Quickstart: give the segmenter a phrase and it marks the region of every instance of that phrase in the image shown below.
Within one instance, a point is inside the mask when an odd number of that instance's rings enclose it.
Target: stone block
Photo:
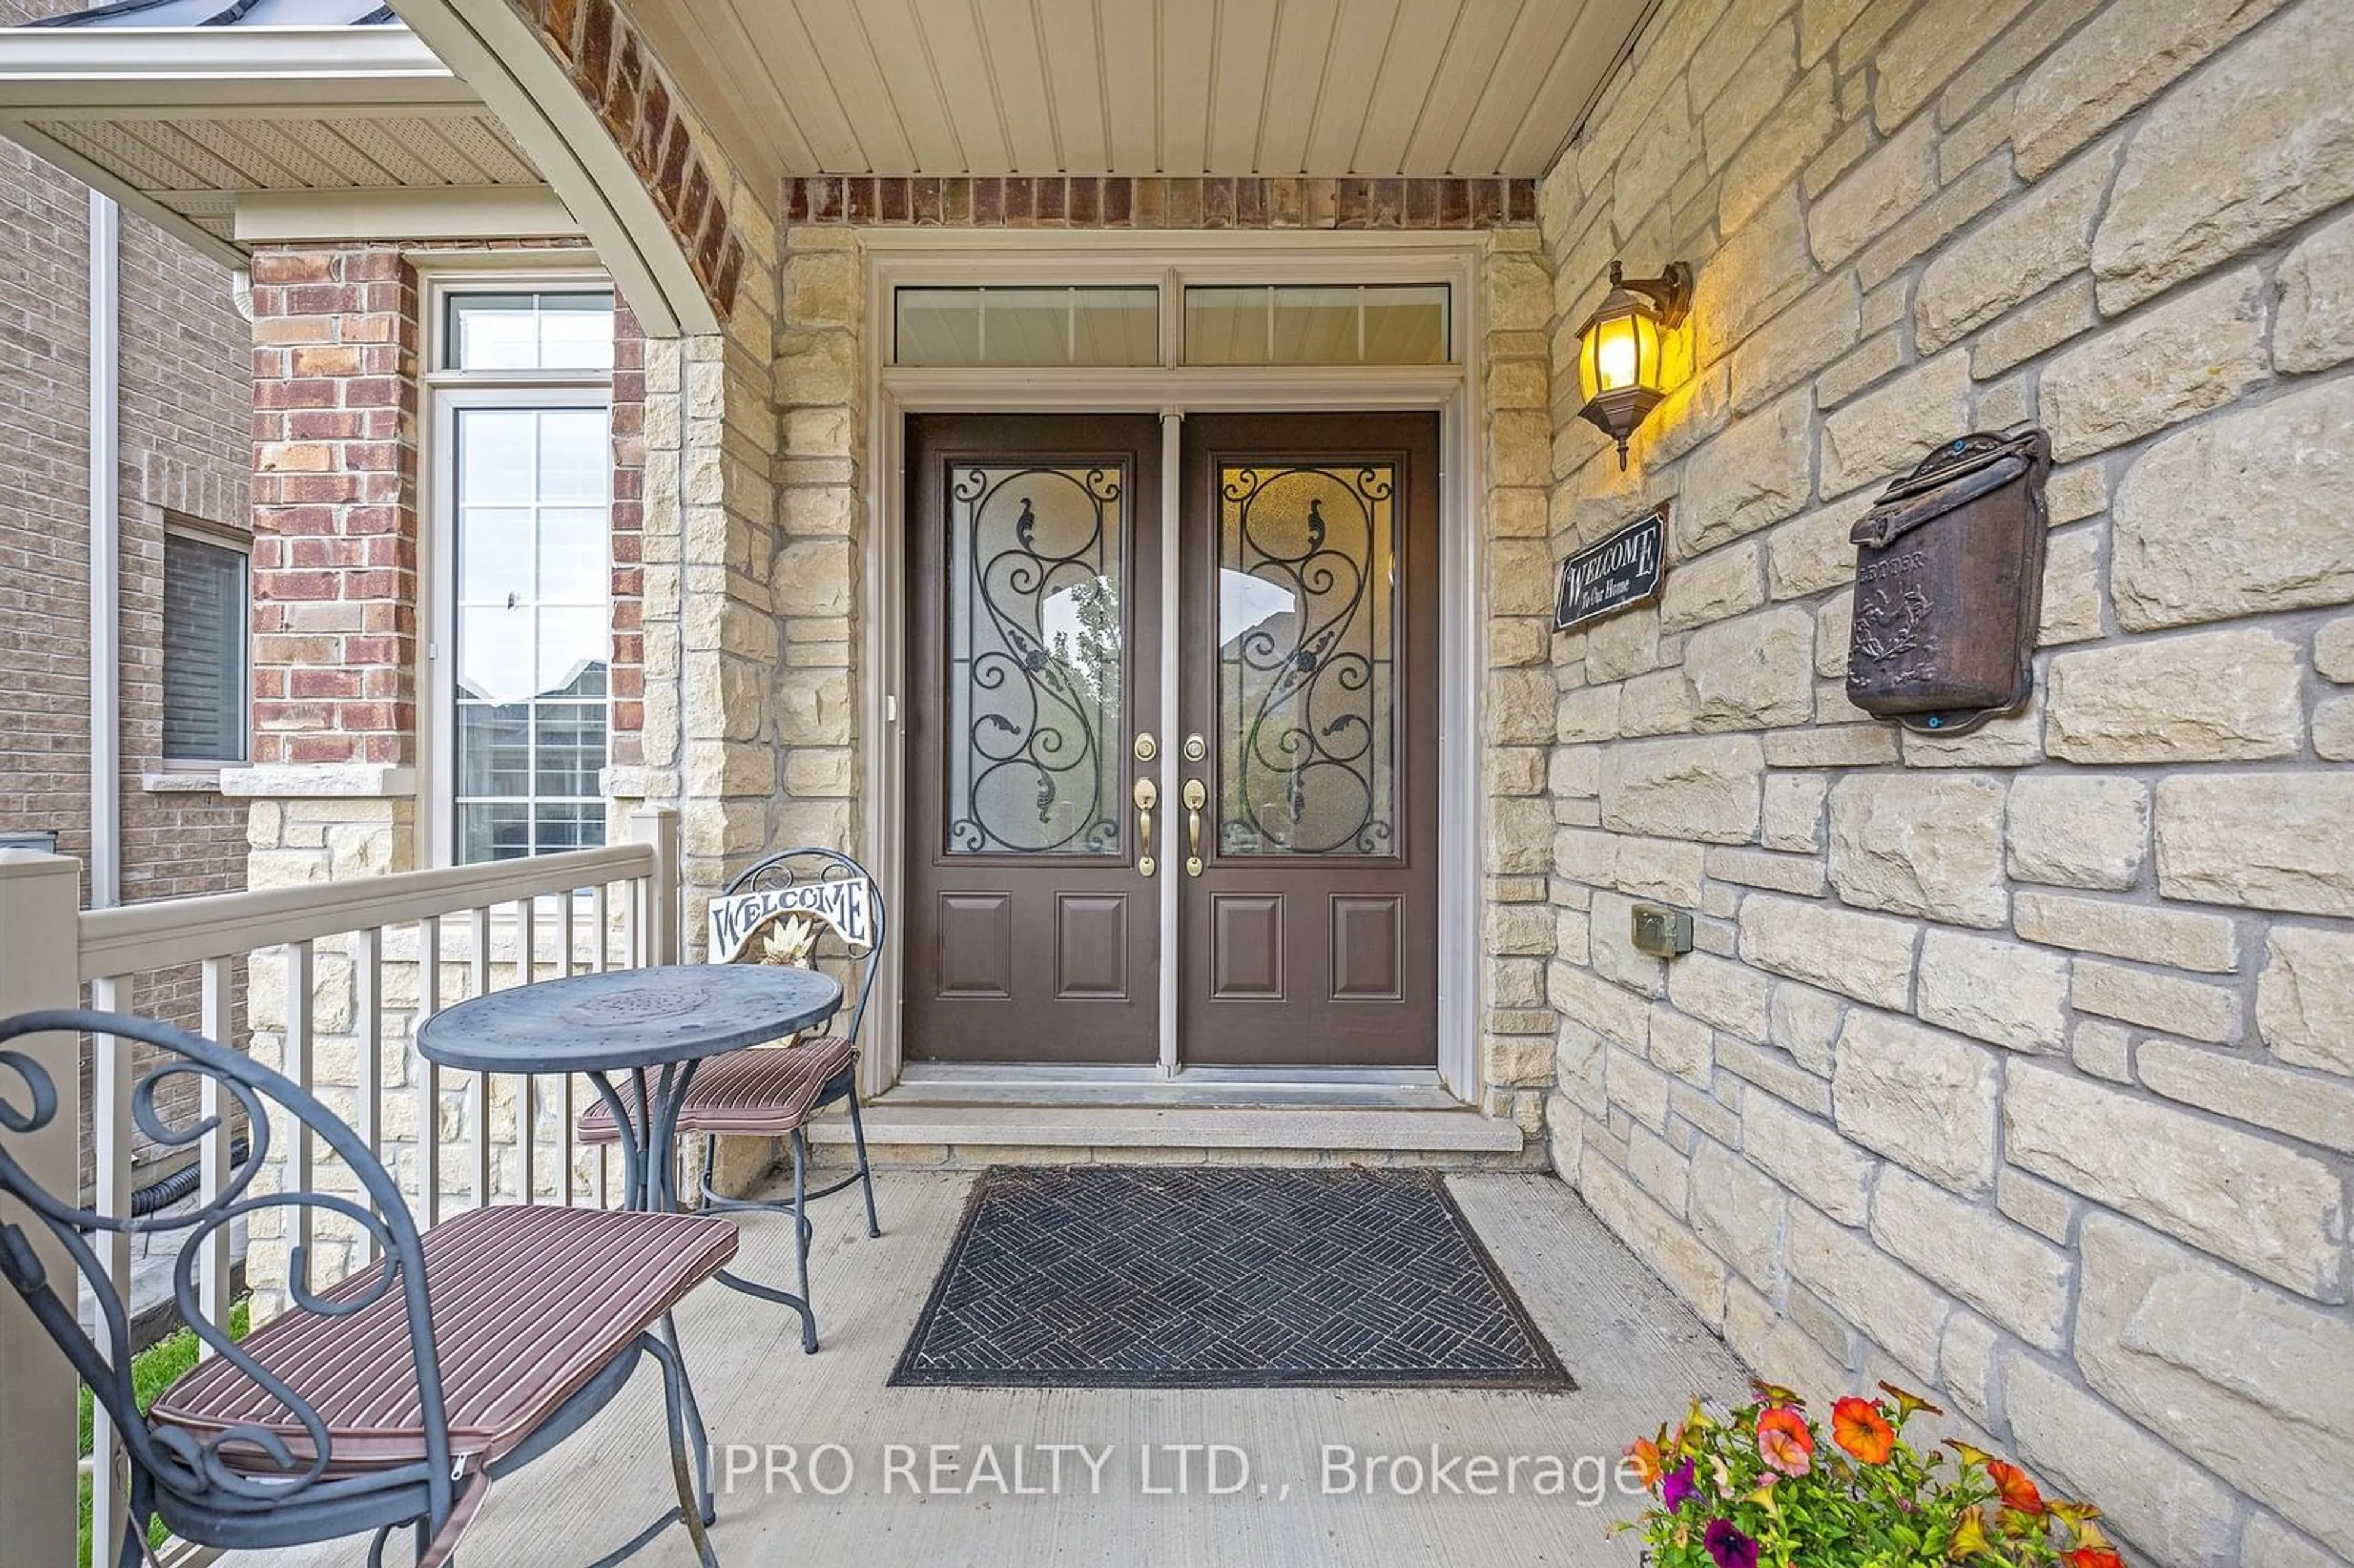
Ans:
[[[2049,541],[2044,573],[2041,620],[2036,639],[2039,648],[2099,640],[2105,633],[2101,592],[2100,538],[2098,530],[2085,527],[2061,534]]]
[[[2076,1359],[2091,1386],[2122,1410],[2339,1552],[2354,1557],[2354,1492],[2340,1483],[2354,1471],[2354,1433],[2343,1414],[2354,1403],[2354,1322],[2264,1287],[2126,1222],[2095,1213],[2083,1227],[2084,1287],[2074,1342]]]
[[[1617,684],[1572,690],[1564,694],[1556,711],[1555,739],[1569,745],[1612,740],[1619,735],[1622,687]]]
[[[2257,992],[2257,1022],[2261,1036],[2277,1058],[2295,1065],[2354,1076],[2354,935],[2327,928],[2278,925],[2270,931]]]
[[[2354,216],[2338,219],[2302,240],[2281,265],[2277,281],[2280,293],[2273,340],[2274,366],[2282,372],[2310,372],[2329,368],[2354,357]]]
[[[1812,901],[1758,895],[1744,900],[1740,915],[1740,957],[1776,973],[1883,1007],[1901,1009],[1909,1004],[1916,927],[1906,922],[1854,912]]]
[[[1702,896],[1702,880],[1708,852],[1700,844],[1667,840],[1619,837],[1614,870],[1618,889],[1633,895],[1681,906],[1697,905]]]
[[[1491,669],[1487,677],[1489,739],[1498,746],[1538,745],[1554,738],[1559,690],[1551,668],[1525,670]]]
[[[2017,1051],[2056,1051],[2064,1044],[2070,973],[2067,959],[1998,938],[1978,938],[1934,928],[1924,935],[1915,1011],[1922,1021]]]
[[[1585,675],[1590,683],[1615,681],[1652,671],[1659,666],[1659,648],[1663,610],[1659,608],[1639,607],[1585,629]],[[1679,579],[1671,575],[1670,585]]]
[[[1787,607],[1703,627],[1691,634],[1685,650],[1683,670],[1693,697],[1692,727],[1703,731],[1755,728],[1806,723],[1813,715],[1813,621],[1807,610]]]
[[[1831,790],[1829,876],[1841,899],[1849,904],[1955,924],[1990,927],[2002,925],[2009,907],[2002,879],[2003,788],[1992,779],[1978,777],[1872,775],[1844,779]]]
[[[1927,117],[1910,123],[1885,141],[1816,198],[1809,210],[1809,242],[1816,260],[1826,270],[1836,267],[1934,194],[1938,185],[1936,125]]]
[[[1990,1208],[1961,1199],[1902,1170],[1882,1171],[1872,1192],[1870,1234],[1877,1245],[2029,1342],[2043,1350],[2058,1350],[2064,1341],[2072,1298],[2073,1269],[2068,1252],[2012,1224]]]
[[[1915,1376],[1935,1383],[1938,1343],[1951,1303],[1946,1296],[1876,1247],[1864,1234],[1846,1229],[1805,1206],[1791,1210],[1785,1262],[1791,1276],[1867,1335]]]
[[[1838,1043],[1833,1078],[1834,1118],[1840,1131],[1893,1160],[1957,1192],[1975,1192],[1990,1189],[1996,1171],[2000,1069],[1994,1055],[1981,1045],[1888,1014],[1851,1010]]]
[[[2253,1061],[2223,1052],[2161,1038],[2144,1040],[2136,1054],[2138,1077],[2146,1086],[2168,1097],[2343,1152],[2354,1152],[2354,1085]]]
[[[1782,1189],[1744,1159],[1704,1139],[1695,1150],[1690,1164],[1689,1213],[1694,1230],[1704,1245],[1754,1284],[1771,1291],[1778,1283],[1781,1240],[1788,1212],[1788,1198]]]
[[[1669,995],[1675,1007],[1697,1019],[1756,1043],[1768,1038],[1770,980],[1745,965],[1695,952],[1675,960],[1668,968]]]
[[[1671,550],[1686,559],[1803,511],[1813,487],[1812,397],[1802,388],[1737,422],[1700,446],[1685,465]]]
[[[2236,925],[2228,917],[2108,900],[2021,891],[2014,899],[2014,928],[2025,940],[2189,970],[2226,974],[2238,965],[2238,941]]]
[[[2258,1513],[2250,1518],[2242,1541],[2241,1568],[2339,1568],[2347,1559],[2330,1553],[2267,1514]]]
[[[2338,618],[2326,623],[2314,635],[2314,660],[2317,672],[2326,679],[2340,684],[2354,683],[2354,616]]]
[[[2181,775],[2161,780],[2157,794],[2157,859],[2160,892],[2171,898],[2339,916],[2354,916],[2354,775],[2327,769],[2309,772]]]
[[[2354,11],[2346,0],[2308,0],[2179,83],[2152,107],[2135,132],[2095,237],[2093,261],[2104,312],[2117,313],[2265,242],[2354,196],[2354,102],[2341,89],[2354,72]]]
[[[2015,1167],[2006,1166],[1999,1175],[1996,1200],[1999,1211],[2050,1240],[2065,1244],[2072,1240],[2073,1217],[2078,1202],[2063,1189],[2023,1172]]]
[[[1776,981],[1773,987],[1770,1005],[1769,1037],[1772,1044],[1787,1053],[1812,1074],[1827,1077],[1831,1071],[1836,1042],[1845,1006],[1838,998],[1791,981]]]
[[[1604,756],[1602,767],[1603,823],[1617,831],[1724,843],[1746,843],[1755,833],[1759,816],[1764,763],[1759,742],[1753,736],[1729,736],[1633,742],[1611,747]]]
[[[1932,447],[1967,430],[1971,377],[1966,354],[1948,353],[1928,360],[1825,417],[1822,431],[1821,493],[1827,498],[1840,496],[1865,485],[1882,483],[1913,468]]]
[[[1819,774],[1769,773],[1766,780],[1761,816],[1760,842],[1768,850],[1813,853],[1824,848],[1824,816],[1829,789],[1829,779]]]
[[[2075,963],[2072,999],[2077,1010],[2214,1043],[2235,1039],[2242,1029],[2242,1007],[2236,991],[2172,975],[2083,958]]]
[[[2267,1138],[2115,1087],[2022,1061],[2012,1062],[2005,1104],[2005,1157],[2016,1164],[2273,1281],[2326,1301],[2344,1300],[2345,1192],[2331,1166]]]
[[[1734,233],[1774,197],[1794,186],[1797,175],[1835,134],[1840,122],[1830,69],[1819,66],[1808,72],[1725,164],[1721,180],[1719,223],[1721,232]]]
[[[1872,1181],[1879,1163],[1826,1122],[1803,1113],[1770,1094],[1751,1092],[1744,1095],[1741,1111],[1743,1156],[1813,1205],[1845,1224],[1861,1224],[1866,1217]]]
[[[2094,224],[2118,156],[2115,143],[2089,152],[2052,177],[2035,185],[1995,216],[1947,247],[1923,272],[1915,309],[1915,338],[1921,353],[1933,353],[2021,304],[2088,265]]]
[[[1820,510],[1777,527],[1767,539],[1767,576],[1773,597],[1777,599],[1807,597],[1853,582],[1857,563],[1857,548],[1850,537],[1851,527],[1869,508],[1873,496],[1862,492],[1849,500]]]
[[[2354,601],[2354,533],[2344,523],[2354,512],[2354,465],[2343,461],[2338,440],[2354,422],[2354,380],[2342,376],[2247,409],[2237,409],[2162,440],[2135,462],[2116,492],[2108,581],[2119,624],[2132,631]],[[2219,515],[2235,515],[2240,524],[2221,531],[2211,523]]]
[[[2200,1468],[2046,1362],[2013,1346],[1999,1351],[2004,1406],[2020,1459],[2054,1490],[2080,1499],[2097,1499],[2105,1526],[2163,1561],[2204,1564],[2229,1563],[2241,1507],[2233,1493]]]
[[[2130,779],[2039,774],[2016,779],[2011,788],[2009,808],[2009,870],[2020,880],[2071,886],[2121,890],[2135,885],[2148,856],[2150,808],[2147,786]]]
[[[2316,704],[2313,717],[2313,744],[2316,754],[2326,760],[2354,761],[2354,697],[2339,696]]]
[[[1648,620],[1652,634],[1648,662],[1623,673],[1632,674],[1655,667],[1658,662],[1658,633],[1682,631],[1739,615],[1760,605],[1766,597],[1760,582],[1759,548],[1755,541],[1718,549],[1676,567],[1667,577],[1659,606],[1656,613],[1632,612],[1594,629],[1598,633],[1623,621]],[[1588,672],[1596,673],[1596,656],[1590,644]]]
[[[1991,378],[2039,356],[2097,324],[2099,318],[2094,302],[2094,285],[2088,275],[2079,274],[1991,323],[1978,333],[1970,349],[1973,376],[1982,380]]]
[[[2250,267],[2181,294],[2079,344],[2045,368],[2039,384],[2039,415],[2052,437],[2055,460],[2064,461],[2124,446],[2167,427],[2231,403],[2270,376],[2266,348],[2267,288],[2259,273]]]
[[[1820,859],[1811,855],[1789,855],[1739,849],[1723,848],[1708,851],[1708,874],[1720,881],[1808,896],[1819,895],[1825,888],[1825,871]]]

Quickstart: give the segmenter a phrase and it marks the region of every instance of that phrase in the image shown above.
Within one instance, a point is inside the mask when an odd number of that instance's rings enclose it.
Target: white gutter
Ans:
[[[90,908],[111,908],[121,901],[120,533],[120,212],[112,199],[93,189],[89,198],[90,468],[89,471],[90,754]]]
[[[229,109],[256,104],[477,103],[479,100],[423,42],[405,27],[0,28],[0,102],[16,111],[123,108],[160,111],[183,107]]]

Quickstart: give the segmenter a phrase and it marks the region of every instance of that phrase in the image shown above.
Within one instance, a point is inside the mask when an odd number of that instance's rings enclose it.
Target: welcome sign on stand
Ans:
[[[1665,538],[1670,503],[1664,502],[1635,523],[1596,544],[1566,557],[1562,564],[1556,608],[1555,631],[1565,631],[1658,599],[1664,579]]]

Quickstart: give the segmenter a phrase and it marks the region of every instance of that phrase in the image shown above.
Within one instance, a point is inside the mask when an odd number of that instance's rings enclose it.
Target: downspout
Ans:
[[[90,471],[89,474],[90,747],[90,907],[106,909],[121,903],[121,851],[120,444],[120,215],[115,201],[93,189],[89,197]]]

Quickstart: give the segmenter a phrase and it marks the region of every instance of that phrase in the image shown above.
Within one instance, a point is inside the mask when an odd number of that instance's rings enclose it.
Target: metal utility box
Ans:
[[[1859,555],[1847,688],[1851,704],[1926,733],[1955,733],[2023,705],[2031,691],[2048,524],[2044,488],[2050,466],[2049,440],[2041,429],[2011,435],[1973,434],[1946,443],[1889,487],[1850,533]]]

